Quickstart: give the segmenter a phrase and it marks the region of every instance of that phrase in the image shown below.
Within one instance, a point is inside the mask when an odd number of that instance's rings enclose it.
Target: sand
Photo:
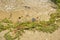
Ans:
[[[52,6],[54,5],[51,1],[47,0],[19,0],[15,1],[17,0],[13,1],[12,0],[10,1],[8,0],[7,2],[6,0],[1,2],[0,3],[1,3],[0,6],[1,10],[0,8],[0,20],[4,19],[5,18],[9,18],[10,16],[10,12],[12,15],[13,16],[9,19],[12,20],[14,23],[18,21],[18,17],[21,17],[21,20],[20,18],[21,22],[30,21],[31,21],[32,18],[35,18],[39,21],[45,20],[45,21],[49,20],[50,16],[49,17],[50,14],[55,12],[57,10],[51,7]],[[24,33],[22,37],[21,35],[21,40],[60,40],[60,28],[53,33],[52,34],[46,33],[35,31],[36,32],[29,31],[25,31],[25,35]],[[5,40],[3,37],[3,36],[5,33],[5,32],[9,31],[7,30],[0,33],[0,40]],[[36,18],[39,17],[38,19]],[[0,0],[0,1],[1,1],[2,0]],[[12,2],[12,3],[11,4],[11,2]],[[27,6],[27,7],[26,8],[26,6]],[[30,16],[27,16],[28,15]]]

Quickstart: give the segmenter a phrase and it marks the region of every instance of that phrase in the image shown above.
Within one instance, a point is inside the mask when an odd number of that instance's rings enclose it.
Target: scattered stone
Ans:
[[[35,22],[37,20],[34,18],[32,18],[32,22]]]

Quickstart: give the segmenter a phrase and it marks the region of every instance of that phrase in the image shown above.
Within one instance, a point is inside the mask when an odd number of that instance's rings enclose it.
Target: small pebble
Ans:
[[[32,22],[36,21],[36,19],[34,18],[32,18]]]

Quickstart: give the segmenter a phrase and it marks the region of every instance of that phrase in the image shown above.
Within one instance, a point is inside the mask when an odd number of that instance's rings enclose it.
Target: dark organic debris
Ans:
[[[24,6],[25,8],[30,9],[30,7],[28,6]]]
[[[18,18],[21,19],[21,17]]]

